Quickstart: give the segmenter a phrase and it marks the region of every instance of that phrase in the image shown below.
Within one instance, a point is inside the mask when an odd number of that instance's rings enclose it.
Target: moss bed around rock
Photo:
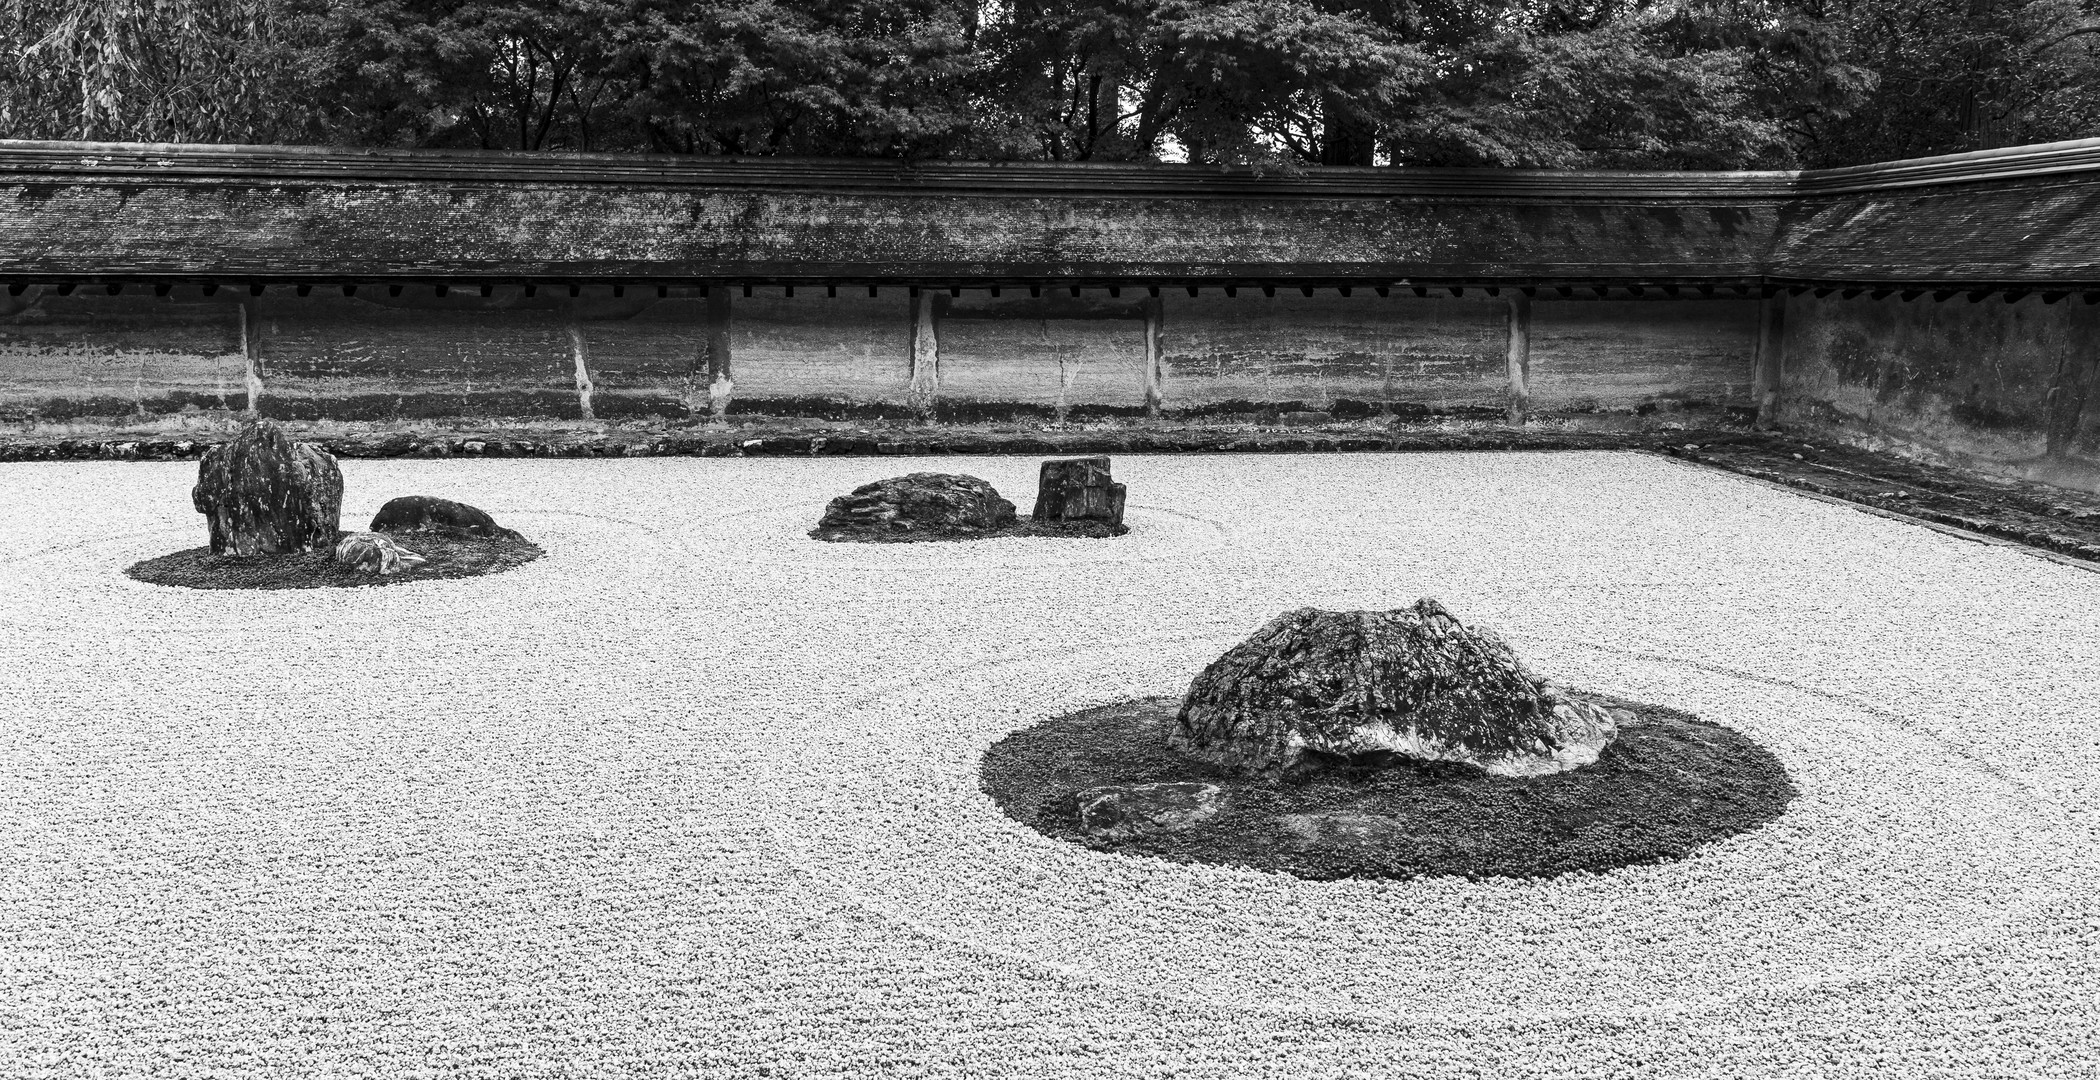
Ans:
[[[1241,777],[1180,755],[1164,743],[1179,700],[1157,697],[1115,703],[1056,717],[1010,735],[985,751],[980,786],[1008,816],[1051,837],[1103,850],[1183,862],[1243,866],[1317,880],[1437,876],[1539,878],[1681,859],[1703,844],[1756,829],[1782,814],[1797,792],[1780,761],[1741,733],[1674,709],[1575,691],[1572,695],[1635,714],[1594,765],[1529,780],[1496,777],[1466,765],[1436,764],[1318,775],[1304,780],[1269,781]],[[1080,831],[1075,794],[1089,787],[1167,782],[1208,783],[1223,788],[1227,801],[1221,813],[1193,828],[1114,841],[1090,838]]]
[[[356,570],[333,561],[332,546],[308,552],[253,556],[212,555],[207,545],[137,562],[125,571],[131,578],[154,584],[200,589],[246,589],[259,590],[387,586],[419,581],[480,576],[512,570],[546,554],[538,545],[514,535],[490,538],[453,536],[436,533],[416,532],[389,535],[402,547],[428,559],[425,563],[387,576]]]
[[[1023,516],[1013,525],[995,529],[982,529],[959,527],[921,527],[903,530],[878,531],[852,527],[819,527],[810,531],[811,538],[831,542],[888,543],[964,541],[1009,537],[1039,537],[1105,539],[1128,534],[1129,526],[1093,520],[1038,522]]]

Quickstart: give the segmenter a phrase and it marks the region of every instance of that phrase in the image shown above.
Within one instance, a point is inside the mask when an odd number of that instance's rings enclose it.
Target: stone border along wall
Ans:
[[[1626,412],[1750,404],[1758,300],[1572,300],[1536,303],[1516,321],[1512,298],[1377,296],[1372,290],[1209,293],[1090,289],[1041,297],[895,288],[839,290],[770,288],[626,290],[584,286],[577,297],[499,285],[486,297],[463,291],[360,289],[354,297],[268,286],[258,295],[177,285],[164,295],[31,289],[0,300],[0,421],[124,420],[252,409],[274,419],[367,421],[662,420],[764,415],[869,420],[1085,420],[1115,417],[1227,417],[1317,411],[1335,418],[1508,415],[1514,402],[1530,413]],[[1528,333],[1518,365],[1511,366],[1511,325]]]

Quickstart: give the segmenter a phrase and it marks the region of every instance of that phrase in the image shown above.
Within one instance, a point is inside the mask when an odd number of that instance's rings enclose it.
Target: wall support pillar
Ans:
[[[1530,399],[1528,386],[1532,313],[1532,299],[1514,290],[1508,297],[1507,367],[1509,387],[1506,421],[1513,426],[1521,426],[1528,418]]]
[[[732,315],[732,297],[727,287],[717,286],[708,290],[706,298],[707,324],[706,339],[702,358],[704,376],[707,386],[707,405],[710,422],[724,421],[734,390],[730,332]]]
[[[1777,425],[1780,389],[1784,364],[1784,326],[1787,297],[1784,292],[1762,298],[1760,307],[1759,328],[1753,364],[1751,394],[1757,409],[1755,424],[1760,429],[1768,430]]]
[[[907,399],[912,410],[924,420],[932,419],[939,388],[939,315],[934,291],[915,287],[911,293],[910,365]]]
[[[1144,303],[1144,397],[1146,416],[1157,419],[1162,412],[1165,365],[1163,350],[1163,299],[1155,294]]]

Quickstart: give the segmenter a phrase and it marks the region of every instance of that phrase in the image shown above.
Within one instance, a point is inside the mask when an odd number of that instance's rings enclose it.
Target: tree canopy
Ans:
[[[1386,164],[1663,168],[1826,166],[2100,133],[2100,0],[1283,0],[257,0],[1,0],[0,137],[759,155],[1247,163],[1283,168]]]

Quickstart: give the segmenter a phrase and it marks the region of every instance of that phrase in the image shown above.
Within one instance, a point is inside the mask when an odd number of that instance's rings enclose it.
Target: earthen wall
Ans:
[[[261,291],[176,286],[166,293],[32,290],[0,301],[0,418],[22,421],[247,409],[282,418],[360,420],[660,417],[675,420],[707,414],[708,304],[698,289],[538,289],[447,290],[423,286]],[[1156,299],[1141,288],[1030,296],[1026,290],[937,292],[937,409],[946,418],[1145,416],[1151,393],[1164,416],[1307,410],[1339,414],[1499,413],[1508,400],[1506,300],[1477,293],[1461,297],[1294,290],[1163,290]],[[1747,403],[1758,304],[1744,299],[1603,300],[1580,297],[1535,302],[1529,382],[1534,406],[1545,413]],[[730,289],[731,414],[910,416],[911,301],[908,288],[782,288]],[[1156,321],[1156,356],[1147,352],[1148,317]]]

